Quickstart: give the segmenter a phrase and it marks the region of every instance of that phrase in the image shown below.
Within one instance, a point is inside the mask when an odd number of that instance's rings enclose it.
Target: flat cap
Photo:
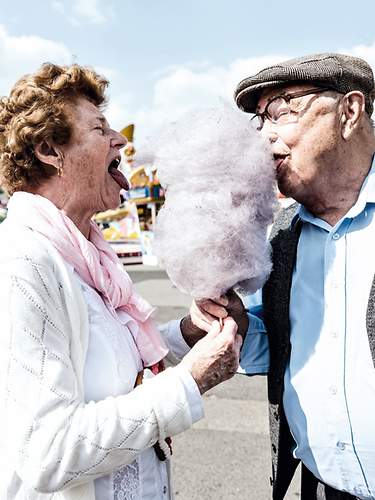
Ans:
[[[244,111],[254,113],[260,96],[263,89],[298,83],[311,83],[318,86],[326,87],[344,94],[354,90],[360,91],[365,95],[366,111],[370,117],[373,111],[373,103],[375,95],[373,71],[367,62],[362,59],[348,55],[331,53],[324,53],[310,55],[285,61],[266,68],[256,74],[241,81],[236,88],[234,95],[237,106]]]

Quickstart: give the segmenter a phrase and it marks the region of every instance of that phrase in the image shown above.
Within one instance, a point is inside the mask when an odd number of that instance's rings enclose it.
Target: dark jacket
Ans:
[[[282,401],[284,388],[284,374],[289,361],[291,345],[290,339],[289,303],[293,272],[298,242],[301,230],[302,222],[298,220],[291,228],[291,222],[296,211],[296,203],[283,211],[275,223],[271,235],[273,269],[269,278],[263,289],[263,298],[264,320],[269,339],[270,355],[270,367],[268,377],[268,389],[270,429],[272,460],[272,470],[273,500],[279,500],[283,499],[299,462],[292,456],[292,451],[295,444],[288,427],[283,409]],[[373,361],[375,367],[375,278],[374,278],[369,299],[366,318],[369,343]]]

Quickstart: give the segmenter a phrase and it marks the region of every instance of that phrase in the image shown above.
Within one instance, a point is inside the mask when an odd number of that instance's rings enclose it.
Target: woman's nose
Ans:
[[[117,147],[119,149],[123,148],[126,145],[128,141],[126,137],[120,133],[116,131],[113,131],[113,135],[112,144],[113,147]]]

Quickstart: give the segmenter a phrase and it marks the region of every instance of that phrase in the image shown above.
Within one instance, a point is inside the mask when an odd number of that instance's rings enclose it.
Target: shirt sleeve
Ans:
[[[269,350],[268,339],[265,326],[263,320],[263,308],[261,302],[261,293],[260,291],[253,295],[244,299],[245,305],[247,305],[249,320],[249,327],[241,350],[240,363],[237,373],[248,375],[258,375],[267,374],[269,369]]]
[[[162,325],[159,325],[159,329],[167,346],[177,360],[180,360],[189,352],[190,348],[183,338],[182,333],[180,327],[181,319],[170,321]]]

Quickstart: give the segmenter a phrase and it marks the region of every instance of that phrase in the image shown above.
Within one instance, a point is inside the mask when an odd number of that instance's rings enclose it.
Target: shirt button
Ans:
[[[338,233],[334,233],[333,235],[333,239],[336,240],[338,240],[340,238],[340,234]]]
[[[337,393],[337,387],[335,386],[331,386],[329,389],[331,394],[334,395],[338,394]]]
[[[165,495],[167,492],[167,486],[164,486],[163,489],[163,494]]]
[[[344,451],[346,447],[344,443],[343,442],[339,442],[338,441],[337,446],[339,449],[339,450]]]
[[[331,334],[333,338],[337,338],[338,336],[337,331],[332,331]]]

